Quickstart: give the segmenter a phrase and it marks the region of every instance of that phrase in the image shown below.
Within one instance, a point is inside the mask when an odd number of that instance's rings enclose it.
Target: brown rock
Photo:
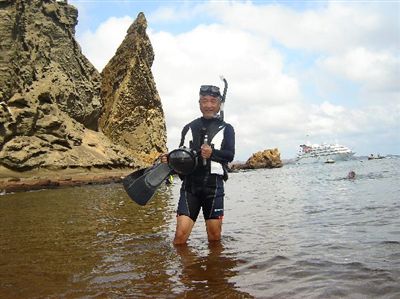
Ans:
[[[128,30],[127,35],[114,56],[102,71],[101,97],[104,109],[100,119],[100,128],[105,135],[115,142],[129,149],[136,155],[152,160],[161,153],[166,152],[166,132],[164,115],[160,98],[157,92],[151,69],[154,58],[154,53],[149,39],[146,33],[147,23],[143,13],[139,13],[138,17]]]
[[[94,168],[143,167],[152,163],[159,152],[165,152],[165,127],[161,104],[150,69],[154,56],[153,50],[145,32],[144,16],[140,16],[130,29],[127,37],[128,43],[123,43],[119,51],[134,49],[134,57],[129,57],[133,53],[114,57],[110,65],[125,66],[125,70],[110,68],[121,73],[116,78],[107,77],[104,94],[110,94],[109,86],[121,85],[121,89],[115,90],[122,95],[116,109],[112,110],[110,121],[117,122],[106,131],[113,141],[97,130],[101,107],[100,98],[100,75],[82,53],[74,37],[78,10],[64,1],[48,0],[44,1],[36,0],[0,0],[0,87],[0,166],[21,172],[40,168],[54,170],[69,168],[89,169]],[[131,111],[137,111],[125,119],[119,116]]]
[[[283,166],[283,164],[280,158],[280,151],[276,148],[274,149],[269,149],[255,153],[243,164],[231,164],[230,169],[234,170],[245,169],[249,169],[272,168],[279,168]]]
[[[0,101],[9,104],[10,99],[17,94],[17,97],[12,106],[20,109],[29,106],[31,113],[38,113],[40,103],[58,104],[59,109],[90,129],[97,129],[97,120],[100,110],[100,75],[82,53],[74,37],[78,13],[76,8],[64,2],[32,0],[33,1],[16,0],[3,2],[0,8],[0,30],[2,59],[0,61],[0,84],[1,88]]]

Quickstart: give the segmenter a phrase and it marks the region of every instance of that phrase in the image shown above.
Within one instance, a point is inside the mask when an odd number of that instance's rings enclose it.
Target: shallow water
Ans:
[[[250,171],[231,174],[226,186],[225,216],[222,243],[208,245],[203,221],[200,217],[187,246],[175,247],[171,244],[175,226],[175,210],[179,188],[179,179],[168,189],[164,187],[146,207],[140,207],[129,199],[119,184],[19,193],[0,196],[0,298],[214,298],[400,298],[400,159],[360,160],[318,165],[286,165],[280,169]],[[344,179],[350,170],[357,172],[354,180]]]

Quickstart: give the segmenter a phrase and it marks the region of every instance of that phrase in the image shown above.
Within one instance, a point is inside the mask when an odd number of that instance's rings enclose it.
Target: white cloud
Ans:
[[[170,150],[178,145],[180,134],[171,134],[170,127],[175,132],[179,132],[181,127],[195,117],[199,117],[198,100],[198,89],[201,84],[214,84],[222,87],[222,83],[219,79],[219,75],[223,74],[227,79],[229,83],[225,112],[227,121],[232,123],[235,127],[238,142],[237,153],[243,159],[249,154],[248,150],[262,150],[265,143],[275,147],[269,135],[282,129],[280,121],[283,117],[288,121],[294,119],[294,115],[287,115],[286,106],[294,106],[299,105],[300,92],[296,79],[283,72],[283,63],[281,55],[269,45],[266,41],[242,31],[218,25],[202,25],[193,30],[180,35],[173,36],[164,32],[152,32],[150,36],[156,55],[153,71],[162,100],[167,120],[169,146]]]
[[[400,69],[400,57],[398,53],[400,45],[399,20],[400,4],[392,2],[376,2],[362,3],[352,2],[348,3],[333,1],[317,8],[300,11],[296,11],[288,7],[276,5],[255,6],[251,2],[241,3],[227,3],[223,6],[212,3],[216,17],[221,15],[225,23],[232,27],[251,32],[282,45],[293,50],[307,51],[316,55],[315,62],[335,77],[339,75],[360,85],[365,89],[366,94],[371,91],[399,91]]]
[[[356,47],[341,55],[331,56],[320,61],[321,66],[331,72],[344,77],[350,80],[359,82],[369,91],[374,91],[395,90],[400,91],[400,57],[396,57],[390,53],[386,51],[373,52],[370,50],[364,48]]]
[[[253,32],[273,39],[290,48],[305,49],[312,52],[319,52],[330,53],[359,46],[383,48],[394,48],[399,46],[398,23],[399,3],[389,2],[359,2],[353,1],[349,2],[331,1],[311,9],[297,11],[284,5],[273,4],[269,5],[254,5],[250,2],[239,3],[233,2],[211,3],[209,11],[214,13],[215,18],[222,18],[224,23],[236,28]]]
[[[250,2],[214,2],[204,5],[199,5],[187,12],[191,17],[200,11],[214,14],[215,24],[201,24],[178,35],[164,31],[148,30],[155,53],[155,61],[152,69],[165,111],[168,134],[168,145],[170,150],[178,145],[182,126],[199,115],[198,104],[198,89],[201,84],[223,85],[218,76],[222,74],[228,79],[229,85],[226,106],[226,120],[234,125],[237,138],[237,159],[245,160],[255,151],[276,147],[280,149],[284,158],[294,157],[300,143],[304,142],[307,134],[317,142],[333,142],[337,140],[350,146],[360,154],[367,154],[375,150],[364,146],[382,148],[382,143],[387,145],[387,153],[399,153],[400,139],[398,133],[400,116],[398,87],[399,77],[399,57],[394,50],[400,43],[399,24],[395,22],[393,9],[369,3],[357,4],[334,2],[312,9],[297,11],[282,5],[255,5]],[[113,55],[133,20],[126,17],[121,19],[111,18],[99,26],[95,33],[86,32],[79,39],[85,54],[100,70]],[[153,16],[154,20],[165,20],[176,15],[176,20],[185,17],[182,6],[176,13],[171,8],[160,10]],[[295,60],[305,51],[309,60],[304,65]],[[311,86],[324,91],[319,94],[312,93],[304,86]],[[383,135],[393,139],[386,142],[382,141]]]
[[[87,30],[77,37],[82,48],[82,51],[86,57],[89,57],[94,66],[101,72],[104,67],[114,55],[118,47],[124,39],[127,30],[133,21],[132,17],[126,16],[122,18],[111,17],[99,26],[95,32]]]
[[[189,1],[183,1],[179,3],[179,6],[172,7],[168,6],[162,6],[158,8],[147,16],[150,23],[179,23],[183,21],[187,21],[197,17],[204,12],[204,5],[194,5]]]

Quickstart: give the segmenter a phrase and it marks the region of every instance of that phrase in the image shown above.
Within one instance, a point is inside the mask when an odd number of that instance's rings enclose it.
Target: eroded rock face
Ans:
[[[41,167],[51,169],[55,169],[71,167],[123,167],[143,164],[142,162],[132,158],[126,149],[112,143],[101,133],[87,128],[60,109],[49,93],[44,92],[38,96],[38,101],[33,104],[26,98],[17,93],[8,101],[8,105],[0,104],[0,123],[9,125],[2,127],[8,131],[2,131],[0,138],[2,145],[0,153],[0,164],[10,169],[23,171]]]
[[[40,98],[43,93],[48,93],[61,110],[88,128],[96,130],[100,108],[100,75],[90,62],[82,55],[81,50],[74,37],[78,13],[76,8],[64,2],[35,0],[29,1],[20,0],[10,1],[2,0],[0,4],[0,34],[1,38],[0,81],[1,90],[0,97],[0,102],[8,104],[9,100],[15,96],[24,100],[31,110],[38,111]]]
[[[144,14],[140,13],[135,21],[130,27],[124,40],[118,49],[115,55],[106,66],[102,72],[101,97],[104,109],[100,119],[100,127],[103,133],[115,142],[131,150],[137,155],[147,156],[150,160],[162,153],[166,152],[166,132],[165,121],[160,98],[157,92],[151,69],[154,58],[154,52],[146,32],[147,24]]]
[[[97,131],[101,108],[100,95],[100,75],[90,62],[83,56],[74,36],[78,13],[76,8],[62,1],[48,0],[0,0],[0,165],[10,169],[21,171],[37,168],[100,167],[142,166],[148,163],[125,148],[111,141],[102,133]],[[136,77],[129,77],[139,94],[141,90],[145,91],[143,97],[150,102],[159,101],[158,97],[153,98],[147,93],[149,85],[155,88],[153,77],[140,77],[140,81],[135,82]],[[135,123],[152,125],[156,119],[151,118],[158,110],[149,106],[136,104],[141,107],[129,106],[133,110],[151,110],[136,115]],[[149,42],[141,45],[139,40],[136,46],[140,51],[140,57],[154,57]],[[140,140],[142,131],[139,127],[133,133],[137,133],[140,138],[133,137],[131,129],[127,131],[130,139]],[[151,127],[144,126],[143,134],[153,131]],[[126,65],[127,69],[138,69],[135,65]],[[127,108],[120,104],[119,108],[124,114]],[[116,79],[113,84],[120,84]],[[148,146],[147,151],[152,152]]]

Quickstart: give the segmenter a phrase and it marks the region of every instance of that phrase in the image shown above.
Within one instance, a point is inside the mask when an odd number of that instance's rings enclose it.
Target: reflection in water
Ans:
[[[11,194],[2,196],[0,203],[0,298],[39,298],[51,296],[55,297],[108,295],[133,296],[152,292],[156,294],[169,293],[168,278],[165,274],[172,251],[168,226],[173,214],[169,202],[170,195],[167,189],[157,195],[148,206],[142,207],[130,201],[121,186],[112,184],[103,186],[92,186]]]
[[[229,279],[237,275],[237,271],[234,270],[237,265],[237,260],[224,254],[224,248],[222,242],[212,242],[208,244],[208,251],[205,256],[200,255],[192,248],[186,244],[175,246],[177,252],[181,260],[181,272],[179,275],[179,280],[184,289],[182,296],[185,298],[208,298],[212,297],[225,298],[252,298],[248,293],[242,292],[237,289],[234,282]]]

